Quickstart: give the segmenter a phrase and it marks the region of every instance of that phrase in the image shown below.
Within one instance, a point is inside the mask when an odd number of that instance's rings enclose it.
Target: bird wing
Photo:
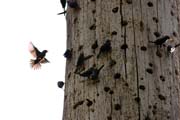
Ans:
[[[46,63],[50,63],[49,62],[46,58],[44,58],[39,62],[44,64]]]
[[[34,46],[32,42],[30,42],[28,47],[29,51],[32,55],[34,58],[35,58],[41,54],[41,52]]]
[[[62,7],[63,8],[65,9],[66,4],[66,0],[60,0]]]

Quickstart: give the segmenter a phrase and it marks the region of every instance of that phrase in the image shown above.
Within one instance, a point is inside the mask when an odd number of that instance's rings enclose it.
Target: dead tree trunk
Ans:
[[[148,42],[151,41],[155,41],[159,35],[170,35],[175,41],[165,44],[175,44],[179,42],[179,25],[180,5],[178,0],[77,0],[81,10],[75,10],[72,8],[68,8],[67,15],[67,48],[72,50],[72,58],[67,60],[66,68],[64,108],[63,120],[169,120],[180,120],[180,81],[179,77],[180,65],[180,59],[179,48],[172,54],[168,54],[165,46],[156,48],[158,47],[154,44]],[[93,80],[90,78],[83,77],[76,73],[78,57],[82,52],[85,56],[92,55],[94,56],[84,61],[84,65],[80,66],[80,74],[94,65],[98,68],[102,65],[105,65],[100,72],[98,80]],[[97,57],[101,47],[106,41],[110,39],[112,48],[111,52],[104,53]],[[92,46],[97,39],[98,47],[93,51]]]

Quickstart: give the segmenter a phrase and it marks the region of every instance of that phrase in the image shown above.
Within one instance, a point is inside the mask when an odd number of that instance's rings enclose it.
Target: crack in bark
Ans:
[[[125,61],[124,65],[125,69],[125,77],[127,80],[127,63],[126,65],[127,59],[127,54],[126,49],[124,49],[124,53],[125,55],[124,60],[125,58],[124,62]],[[122,25],[122,24],[124,20],[123,18],[122,7],[123,5],[122,0],[120,0],[120,9],[121,23],[121,31],[123,26]],[[125,46],[126,44],[126,26],[124,26],[124,37],[123,35],[124,41]]]
[[[135,30],[135,25],[134,21],[135,21],[134,17],[133,4],[132,6],[132,18],[133,30],[134,36],[133,34],[134,38],[134,49],[135,57],[136,69],[136,73],[137,77],[136,75],[137,79],[137,97],[140,98],[138,86],[139,86],[139,78],[138,74],[139,76],[138,69],[138,63],[137,56],[138,58],[137,54],[136,45]],[[139,120],[141,120],[141,117],[140,112],[141,114],[140,109],[140,103],[138,103],[138,112]]]

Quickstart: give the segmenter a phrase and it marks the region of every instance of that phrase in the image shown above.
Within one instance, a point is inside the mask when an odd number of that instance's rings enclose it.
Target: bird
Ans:
[[[85,63],[84,62],[88,59],[92,57],[93,55],[84,56],[84,53],[80,53],[80,54],[77,61],[76,68],[75,72],[73,73],[78,73],[80,71],[84,69],[85,65]]]
[[[83,77],[88,77],[89,79],[94,69],[94,67],[90,67],[89,69],[79,74],[79,75]]]
[[[30,42],[29,45],[28,49],[29,47],[29,51],[35,59],[31,59],[30,62],[30,64],[33,69],[37,69],[41,68],[41,64],[45,63],[49,63],[49,61],[45,58],[46,54],[48,51],[47,50],[43,50],[41,53],[37,48],[37,47],[34,46],[32,42]]]
[[[180,45],[180,43],[174,46],[170,45],[167,46],[167,50],[169,53],[173,53],[175,51],[176,47],[179,47]]]
[[[79,9],[80,9],[80,8],[76,0],[68,0],[67,3],[70,8]]]
[[[110,52],[112,49],[111,45],[111,41],[110,40],[106,40],[106,41],[100,48],[99,55],[98,53],[97,58],[99,58],[101,54]]]
[[[87,70],[82,73],[78,74],[83,77],[87,77],[93,80],[96,80],[98,78],[100,71],[104,66],[103,64],[100,68],[96,68],[95,66],[91,67]]]
[[[101,67],[97,69],[98,68],[94,68],[90,77],[92,80],[96,80],[98,78],[100,70],[105,66],[103,64]]]
[[[162,37],[157,39],[154,41],[148,41],[150,42],[160,46],[166,42],[168,41],[166,40],[172,40],[172,38],[171,38],[167,35],[166,35]]]
[[[64,10],[64,12],[62,14],[64,13],[64,16],[66,12],[65,11],[66,4],[66,0],[60,0],[60,2],[62,6],[62,7]],[[59,13],[58,15],[60,15]]]
[[[58,81],[57,85],[59,88],[63,88],[63,87],[65,83],[62,81]]]

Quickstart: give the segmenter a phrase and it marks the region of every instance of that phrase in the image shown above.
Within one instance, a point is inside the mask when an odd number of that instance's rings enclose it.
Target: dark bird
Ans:
[[[99,54],[97,56],[98,59],[100,55],[106,53],[111,52],[112,48],[111,45],[111,41],[109,40],[107,40],[100,48]]]
[[[67,49],[64,54],[64,57],[68,59],[71,59],[72,57],[72,49]]]
[[[42,63],[49,63],[49,62],[45,57],[45,56],[48,51],[47,50],[43,50],[41,53],[32,43],[31,41],[29,44],[29,50],[31,54],[32,54],[35,59],[34,60],[32,59],[30,60],[30,64],[33,69],[39,69],[40,68]]]
[[[91,48],[93,49],[93,53],[95,53],[95,50],[98,46],[97,40],[92,44]]]
[[[66,12],[65,13],[66,1],[67,0],[60,0],[60,4],[61,2],[62,7],[64,10],[64,16]]]
[[[93,73],[94,67],[90,67],[90,68],[82,73],[78,74],[83,77],[88,77],[89,79],[92,73]]]
[[[61,88],[64,86],[64,82],[62,81],[58,81],[57,85],[60,89]]]
[[[103,64],[99,69],[95,68],[94,68],[90,77],[93,81],[94,80],[98,78],[99,74],[99,73],[104,66]]]
[[[166,40],[172,40],[170,37],[166,35],[167,36],[164,36],[160,38],[156,39],[158,40],[152,41],[148,41],[152,43],[153,43],[157,45],[161,45],[160,46],[166,42],[168,41]]]
[[[75,73],[77,73],[83,70],[85,66],[85,61],[92,57],[93,55],[84,56],[84,53],[81,53],[79,56],[77,61]]]
[[[98,78],[100,70],[105,66],[103,65],[98,69],[95,67],[94,66],[90,68],[86,71],[82,73],[78,74],[83,77],[87,77],[93,80],[96,80]]]
[[[67,3],[70,8],[79,9],[80,9],[80,8],[76,0],[68,0]]]
[[[170,45],[167,46],[167,50],[169,53],[173,53],[175,51],[176,47],[179,47],[180,45],[180,43],[174,46]]]

